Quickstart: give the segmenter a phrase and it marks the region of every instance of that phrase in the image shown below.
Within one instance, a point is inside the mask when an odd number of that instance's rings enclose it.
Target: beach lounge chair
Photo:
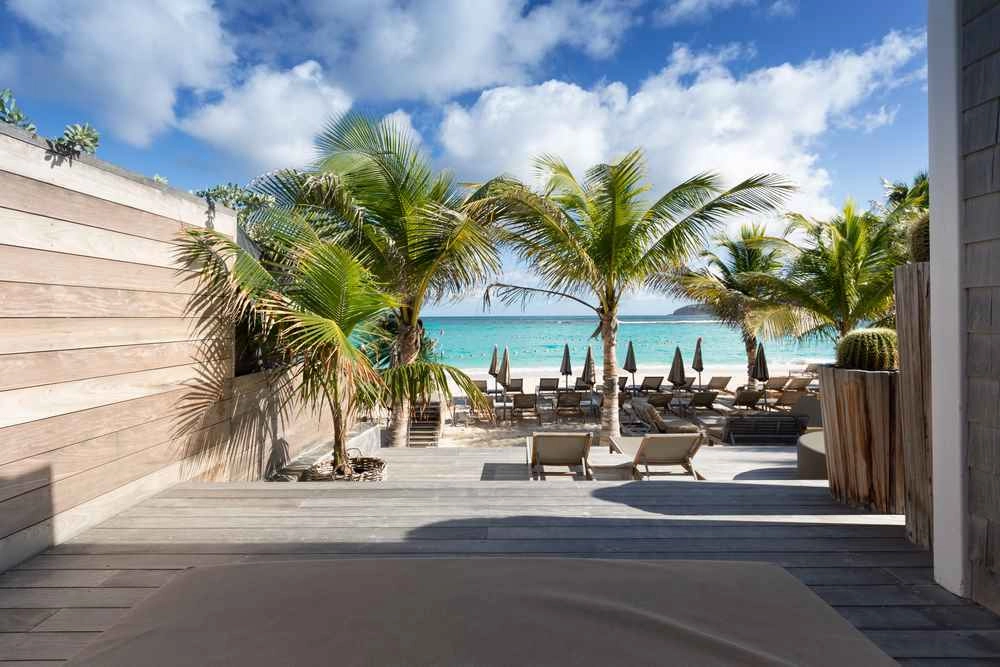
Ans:
[[[803,417],[807,420],[807,430],[821,430],[823,426],[822,412],[820,400],[815,393],[803,393],[789,410],[790,414]]]
[[[657,392],[662,384],[663,380],[663,376],[644,376],[642,383],[636,388],[640,393],[645,394],[651,392]]]
[[[695,468],[693,464],[693,458],[699,449],[703,441],[703,437],[700,433],[684,434],[654,434],[643,437],[633,460],[633,477],[638,480],[657,474],[649,470],[649,466],[681,466],[697,480],[705,479]],[[670,474],[665,472],[658,474]]]
[[[573,391],[575,392],[563,392],[558,394],[554,411],[556,417],[563,416],[584,416],[581,405],[582,399],[582,393]]]
[[[539,395],[557,393],[559,390],[559,378],[540,378],[536,393]]]
[[[566,466],[572,468],[568,473],[557,473],[574,475],[579,474],[572,470],[573,467],[579,467],[585,478],[589,480],[593,478],[589,465],[588,456],[593,440],[593,434],[585,432],[574,433],[558,432],[534,433],[529,437],[527,445],[529,466],[532,479],[545,479],[545,466]]]
[[[791,376],[778,376],[776,377],[771,377],[765,384],[764,389],[768,392],[779,392],[784,389],[791,379]]]
[[[538,408],[536,397],[530,394],[516,394],[512,396],[512,418],[522,420],[528,417],[535,419],[540,424],[542,423],[541,414]]]
[[[700,409],[716,411],[715,402],[718,396],[718,392],[714,391],[700,391],[693,394],[686,407],[686,411],[693,412]]]
[[[504,386],[505,392],[510,394],[517,393],[523,393],[523,385],[524,381],[522,378],[510,379],[510,383]]]
[[[480,391],[485,394],[488,392],[488,386],[486,380],[473,380],[474,386]]]
[[[627,390],[627,386],[628,378],[627,376],[619,376],[618,381],[618,385],[619,391],[623,392]]]
[[[734,415],[726,419],[720,439],[724,444],[737,445],[770,445],[793,446],[797,444],[799,437],[806,431],[807,418],[783,413],[776,412],[747,415]]]
[[[686,376],[685,380],[685,384],[683,386],[684,389],[689,390],[693,389],[695,383],[698,378],[695,376]]]
[[[714,391],[727,393],[731,394],[732,392],[728,390],[728,386],[733,377],[729,376],[713,376],[710,380],[705,389],[709,391]]]
[[[646,398],[648,403],[659,411],[665,414],[670,408],[671,402],[673,399],[673,394],[669,392],[659,392],[649,394]]]
[[[820,364],[816,363],[809,363],[805,368],[803,372],[804,374],[814,376],[814,377],[819,374],[819,370]]]
[[[797,376],[791,378],[785,386],[782,391],[787,392],[791,391],[796,392],[806,391],[814,379],[811,377]]]
[[[589,391],[593,389],[594,385],[585,381],[582,377],[577,377],[575,382],[574,391]]]
[[[604,394],[602,393],[592,392],[585,398],[581,400],[581,409],[589,412],[594,416],[598,416],[604,401]]]
[[[478,409],[474,406],[470,406],[469,417],[477,421],[488,421],[493,422],[495,419],[495,401],[493,397],[488,396],[486,399],[488,407],[485,409]]]
[[[773,408],[784,410],[789,409],[797,403],[801,397],[805,395],[806,391],[794,391],[785,389],[781,393],[772,405]]]
[[[741,388],[736,391],[733,402],[734,408],[741,409],[739,408],[752,410],[757,408],[758,404],[763,396],[763,391],[749,388]]]

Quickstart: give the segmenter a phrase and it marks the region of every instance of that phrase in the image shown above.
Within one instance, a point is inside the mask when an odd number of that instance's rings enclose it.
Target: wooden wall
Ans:
[[[54,165],[40,142],[0,124],[0,570],[170,484],[199,474],[212,479],[258,478],[273,459],[275,444],[287,456],[322,435],[313,416],[281,405],[276,399],[285,380],[266,374],[232,380],[232,335],[200,328],[187,303],[195,286],[191,273],[175,266],[173,242],[184,227],[210,225],[231,235],[235,230],[235,214],[221,207],[210,218],[204,201],[90,158]]]
[[[962,160],[962,198],[964,202],[961,231],[964,254],[962,277],[966,300],[966,442],[970,523],[971,586],[974,599],[1000,611],[1000,143],[997,136],[1000,123],[1000,0],[965,0],[962,4],[961,144]]]

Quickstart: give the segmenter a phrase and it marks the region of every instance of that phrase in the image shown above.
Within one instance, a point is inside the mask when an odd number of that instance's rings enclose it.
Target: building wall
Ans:
[[[194,275],[175,266],[173,241],[185,227],[210,225],[230,235],[235,232],[235,214],[221,207],[210,216],[202,200],[95,160],[53,161],[44,144],[8,126],[0,125],[0,570],[99,521],[170,484],[197,476],[212,479],[252,479],[322,436],[324,426],[316,416],[286,401],[288,380],[268,373],[232,379],[232,333],[203,328],[189,307]]]
[[[962,276],[965,295],[966,360],[965,443],[967,474],[969,584],[973,598],[1000,611],[1000,147],[997,128],[1000,123],[1000,0],[965,0],[961,6],[960,148],[961,160],[961,224]]]

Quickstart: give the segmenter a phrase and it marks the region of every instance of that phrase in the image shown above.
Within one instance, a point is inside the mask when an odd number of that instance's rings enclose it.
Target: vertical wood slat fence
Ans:
[[[898,372],[873,372],[821,366],[820,373],[825,444],[831,495],[838,501],[884,513],[902,513],[904,505],[904,487],[903,460],[897,406]]]
[[[899,338],[899,357],[900,379],[898,399],[906,483],[905,504],[907,538],[916,545],[931,547],[932,529],[931,409],[930,402],[931,362],[930,333],[929,263],[921,262],[897,267],[895,271],[895,291],[897,330]]]

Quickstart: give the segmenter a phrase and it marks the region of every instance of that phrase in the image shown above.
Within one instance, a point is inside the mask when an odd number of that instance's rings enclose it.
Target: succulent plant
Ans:
[[[908,231],[908,242],[911,261],[916,262],[920,262],[929,261],[930,249],[930,221],[928,212],[924,212],[913,220],[910,224]]]
[[[895,330],[884,328],[865,328],[854,330],[843,336],[837,345],[836,352],[837,365],[844,368],[873,371],[890,370],[897,368],[898,351],[898,338]]]

